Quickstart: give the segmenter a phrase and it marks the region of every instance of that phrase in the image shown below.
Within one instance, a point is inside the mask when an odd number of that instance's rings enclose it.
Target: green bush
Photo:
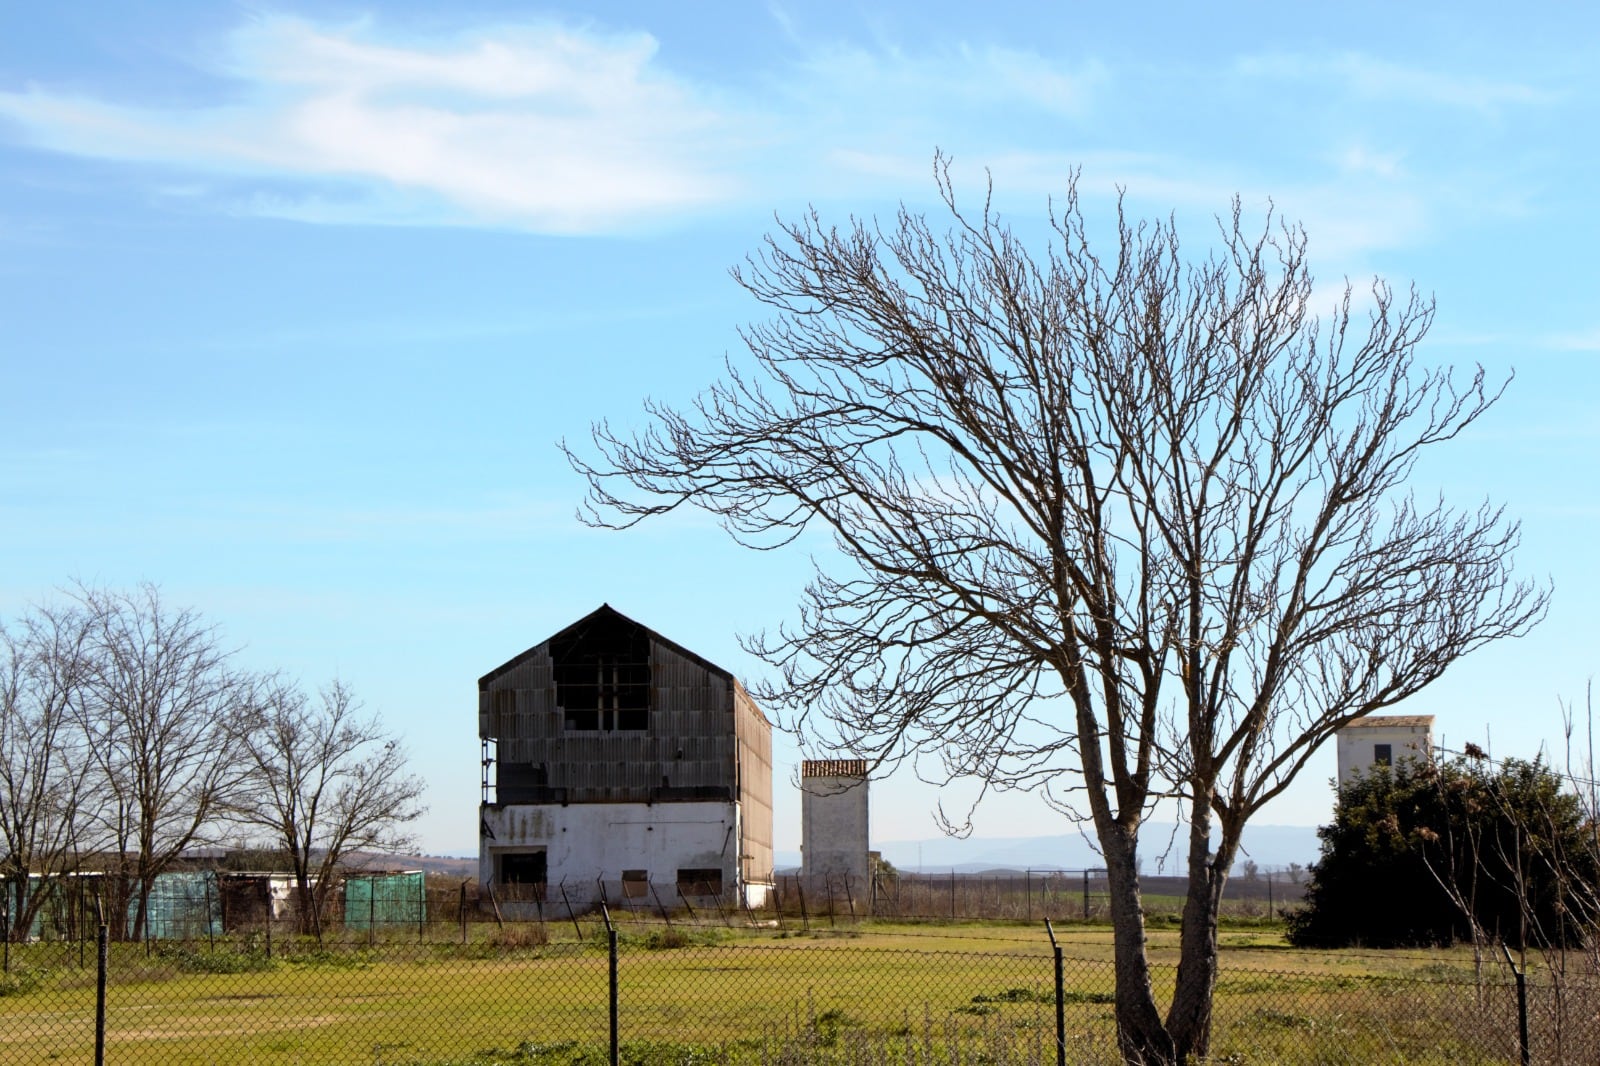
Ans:
[[[1287,915],[1289,942],[1300,947],[1384,947],[1446,945],[1472,937],[1474,924],[1490,937],[1512,944],[1582,944],[1600,882],[1595,844],[1577,798],[1563,789],[1563,780],[1540,761],[1508,760],[1497,769],[1485,759],[1463,757],[1443,764],[1407,761],[1393,768],[1379,767],[1340,790],[1333,823],[1319,829],[1323,854],[1313,867],[1304,907]]]

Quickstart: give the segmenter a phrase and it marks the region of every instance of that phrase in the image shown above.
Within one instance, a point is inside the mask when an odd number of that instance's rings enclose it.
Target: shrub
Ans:
[[[1312,869],[1304,907],[1288,915],[1288,937],[1295,946],[1338,947],[1360,944],[1375,947],[1446,945],[1482,933],[1511,944],[1572,945],[1583,941],[1585,916],[1596,917],[1597,860],[1578,798],[1563,790],[1561,778],[1540,761],[1508,760],[1497,769],[1480,758],[1461,758],[1442,764],[1408,761],[1393,768],[1379,767],[1341,789],[1333,823],[1319,829],[1323,853]]]

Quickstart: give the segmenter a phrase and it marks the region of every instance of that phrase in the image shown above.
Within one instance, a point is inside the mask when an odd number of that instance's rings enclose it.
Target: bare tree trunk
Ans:
[[[316,915],[318,906],[307,875],[301,871],[296,871],[297,919],[297,932],[301,935],[314,935],[318,932]]]
[[[1210,854],[1211,812],[1205,804],[1195,804],[1189,819],[1188,887],[1182,914],[1179,963],[1174,994],[1167,1020],[1180,1061],[1203,1058],[1208,1054],[1212,1022],[1213,995],[1218,973],[1218,915],[1229,868],[1237,851],[1240,829],[1225,824],[1216,855]]]
[[[1177,1062],[1174,1044],[1160,1016],[1151,983],[1136,852],[1136,835],[1115,824],[1099,833],[1107,866],[1109,898],[1115,948],[1116,1015],[1120,1053],[1126,1063],[1160,1066]]]

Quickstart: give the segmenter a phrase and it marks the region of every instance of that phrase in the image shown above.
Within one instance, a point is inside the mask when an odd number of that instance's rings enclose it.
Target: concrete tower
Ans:
[[[848,897],[859,905],[871,898],[871,872],[869,858],[868,784],[866,760],[804,760],[801,769],[802,809],[802,873],[809,893],[833,892],[840,900]]]

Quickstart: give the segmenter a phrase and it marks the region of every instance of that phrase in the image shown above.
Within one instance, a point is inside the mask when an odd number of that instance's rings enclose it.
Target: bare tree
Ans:
[[[1109,872],[1120,1046],[1127,1061],[1168,1063],[1207,1053],[1216,973],[1218,904],[1247,819],[1278,794],[1336,728],[1414,694],[1479,645],[1523,632],[1543,615],[1546,593],[1509,572],[1519,528],[1489,504],[1465,511],[1411,497],[1404,486],[1421,451],[1454,438],[1498,398],[1480,369],[1463,382],[1414,358],[1434,315],[1431,303],[1375,283],[1365,323],[1347,291],[1326,321],[1313,316],[1304,231],[1268,217],[1258,232],[1244,223],[1237,201],[1212,254],[1186,262],[1171,222],[1130,220],[1119,206],[1116,239],[1104,256],[1090,241],[1073,179],[1052,219],[1048,251],[1036,259],[990,208],[964,214],[939,159],[936,180],[953,222],[944,234],[904,207],[892,223],[827,227],[816,213],[780,229],[734,278],[776,316],[744,331],[754,366],[736,365],[687,411],[647,402],[652,425],[633,434],[595,426],[596,459],[567,453],[589,482],[588,520],[620,528],[689,503],[715,513],[738,542],[770,548],[818,525],[832,533],[837,555],[819,564],[794,624],[748,643],[782,674],[760,697],[802,730],[834,732],[850,750],[883,761],[935,754],[948,776],[975,776],[995,788],[1039,788],[1053,805],[1091,821]],[[1140,827],[1163,798],[1185,810],[1188,881],[1175,994],[1163,1015],[1151,987],[1138,877]]]
[[[13,940],[25,939],[37,914],[48,904],[62,877],[74,869],[77,856],[79,818],[87,760],[81,735],[71,709],[85,665],[86,620],[82,612],[70,608],[44,607],[29,612],[8,629],[0,626],[0,884],[4,885],[3,934]]]
[[[414,843],[401,827],[422,815],[423,780],[409,773],[405,751],[375,716],[365,716],[350,690],[337,680],[321,690],[319,702],[313,703],[299,686],[276,677],[262,680],[240,737],[249,775],[238,812],[245,822],[265,830],[288,857],[295,878],[301,931],[321,936],[320,913],[340,861],[355,850],[401,851]]]
[[[114,878],[113,908],[130,905],[128,936],[144,937],[150,894],[156,878],[187,848],[207,840],[242,772],[234,756],[230,726],[243,687],[215,633],[193,610],[166,607],[155,586],[147,584],[128,594],[79,586],[74,597],[87,618],[86,667],[75,705],[95,770],[95,786],[104,793],[99,826],[110,846]]]

